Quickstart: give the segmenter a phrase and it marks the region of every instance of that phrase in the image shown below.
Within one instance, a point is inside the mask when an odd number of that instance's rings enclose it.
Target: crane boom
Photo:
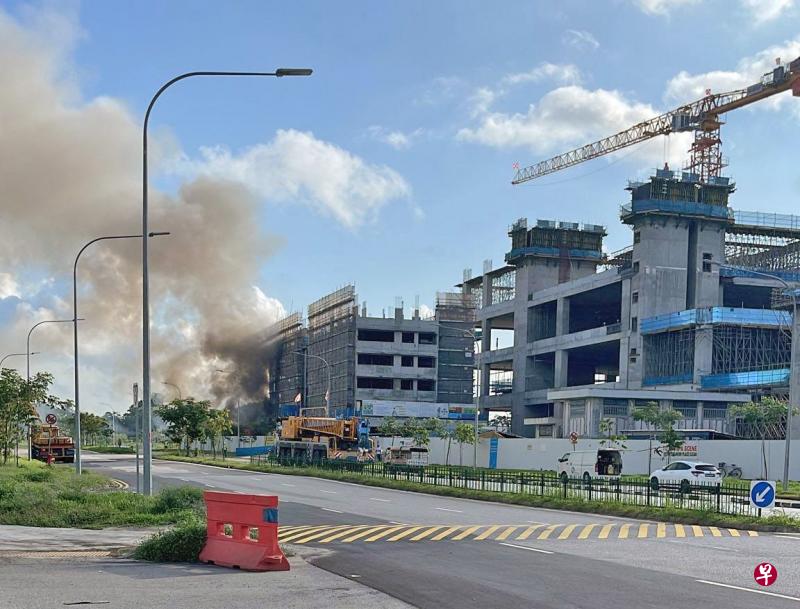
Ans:
[[[718,175],[723,163],[719,148],[720,115],[732,110],[749,105],[790,89],[795,96],[800,96],[800,57],[786,65],[780,65],[763,76],[760,82],[743,89],[717,94],[709,94],[702,98],[635,125],[618,133],[518,170],[511,184],[520,184],[648,140],[658,136],[678,132],[695,131],[695,140],[691,149],[692,159],[687,168],[696,171],[705,182],[709,177]]]

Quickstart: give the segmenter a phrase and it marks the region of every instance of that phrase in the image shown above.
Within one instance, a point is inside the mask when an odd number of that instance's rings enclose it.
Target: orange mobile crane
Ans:
[[[289,416],[281,422],[280,435],[274,447],[278,458],[310,462],[317,462],[327,459],[359,460],[372,459],[372,443],[369,438],[369,428],[366,420],[357,418],[339,419],[326,417],[301,416]]]
[[[787,64],[781,63],[780,59],[776,60],[776,67],[762,76],[760,81],[744,89],[717,94],[706,91],[706,97],[679,107],[613,135],[519,170],[515,174],[512,184],[520,184],[622,149],[658,136],[679,132],[694,132],[694,140],[690,149],[690,159],[684,170],[695,175],[701,183],[713,183],[725,165],[721,152],[720,128],[723,123],[720,117],[728,111],[744,107],[788,90],[795,96],[800,96],[800,57]]]
[[[44,423],[37,416],[37,421],[31,425],[31,455],[33,459],[48,462],[52,461],[56,462],[73,463],[75,458],[75,446],[72,437],[61,433],[55,421]]]

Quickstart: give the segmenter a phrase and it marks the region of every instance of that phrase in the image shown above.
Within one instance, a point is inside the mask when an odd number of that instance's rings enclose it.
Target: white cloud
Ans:
[[[581,80],[581,74],[579,69],[575,65],[569,64],[555,64],[547,62],[543,62],[528,72],[509,74],[505,76],[501,79],[501,85],[510,86],[531,82],[540,82],[544,80],[552,80],[558,83],[565,84],[578,84]]]
[[[599,41],[590,32],[583,30],[568,29],[561,38],[563,43],[581,50],[597,50],[600,46]]]
[[[192,160],[184,158],[173,163],[172,169],[178,173],[238,181],[263,198],[280,202],[300,201],[324,213],[331,215],[345,226],[353,228],[371,219],[377,211],[389,201],[407,197],[412,189],[400,174],[385,165],[370,165],[359,157],[330,143],[315,138],[312,133],[293,130],[279,130],[271,142],[250,147],[236,155],[224,147],[201,148],[202,159]]]
[[[749,11],[750,15],[754,18],[756,25],[771,21],[777,18],[782,14],[795,6],[797,0],[740,0],[743,7]]]
[[[675,9],[699,3],[703,0],[632,0],[645,14],[667,16]]]
[[[777,45],[772,46],[752,56],[741,59],[733,71],[713,71],[697,74],[690,74],[683,70],[667,83],[665,98],[670,103],[682,103],[702,98],[707,88],[716,93],[744,88],[759,81],[763,74],[775,68],[775,59],[780,58],[784,62],[792,60],[800,56],[800,37]],[[771,103],[766,101],[757,105],[761,107],[777,107],[787,96],[778,96],[773,98]]]
[[[368,128],[369,135],[375,140],[386,144],[397,150],[402,150],[410,148],[415,140],[423,134],[423,130],[419,128],[411,132],[405,133],[398,130],[390,131],[381,126],[373,125]]]
[[[421,106],[433,106],[441,104],[451,100],[465,87],[465,83],[461,78],[453,76],[441,76],[435,78],[422,88],[422,89],[412,101],[413,104]]]
[[[10,297],[20,297],[20,293],[18,284],[15,278],[11,274],[0,272],[0,300]]]

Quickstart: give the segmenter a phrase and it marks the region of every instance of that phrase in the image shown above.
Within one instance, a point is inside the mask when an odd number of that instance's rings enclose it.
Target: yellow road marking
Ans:
[[[533,532],[545,525],[541,524],[532,525],[527,527],[520,535],[516,537],[516,540],[524,540],[528,538]]]
[[[548,539],[553,532],[554,532],[556,528],[560,526],[561,525],[551,525],[548,527],[543,531],[539,534],[538,539],[541,540]]]
[[[606,524],[601,530],[598,536],[598,539],[607,539],[614,525],[612,524]]]
[[[708,527],[714,537],[721,537],[722,535],[720,531],[717,527],[710,526]]]
[[[431,538],[432,541],[439,541],[444,539],[454,532],[460,529],[462,526],[453,526],[438,534]]]
[[[618,536],[619,539],[627,539],[628,537],[629,531],[631,527],[631,524],[623,524],[620,528]]]
[[[279,541],[283,542],[287,542],[298,537],[318,531],[323,530],[328,531],[331,527],[331,525],[326,525],[320,526],[311,527],[307,529],[300,531],[292,531],[287,534],[288,535],[282,536],[279,535]]]
[[[414,526],[391,537],[386,541],[392,542],[400,540],[413,533],[425,527],[422,526]]]
[[[581,532],[578,537],[578,539],[587,539],[591,533],[594,528],[596,528],[597,524],[590,524],[585,526]]]
[[[647,524],[640,524],[637,536],[637,538],[646,538],[648,535],[649,529],[649,525]]]
[[[666,527],[665,523],[658,523],[657,526],[656,533],[656,537],[659,538],[664,538],[666,535]]]
[[[752,531],[747,531],[749,536],[753,537],[757,537],[759,535],[757,531],[754,531],[750,530]]]
[[[458,541],[464,539],[475,532],[480,529],[482,525],[475,525],[477,526],[472,526],[468,528],[459,534],[454,537],[453,536],[453,540]]]
[[[484,540],[501,528],[501,525],[495,525],[491,526],[475,538],[475,540]]]
[[[392,528],[385,525],[380,526],[372,527],[345,538],[342,539],[342,543],[350,543],[357,540],[375,533],[386,528]]]
[[[418,541],[445,527],[441,525],[435,526],[430,527],[421,533],[415,536],[410,539],[412,541]]]
[[[517,529],[520,527],[518,526],[508,526],[498,537],[497,535],[496,540],[500,541],[505,540]]]
[[[305,534],[301,534],[293,538],[292,543],[301,544],[308,542],[338,531],[344,530],[352,532],[353,528],[352,525],[347,525],[343,526],[337,526],[321,531],[314,532],[307,535]]]
[[[674,525],[676,536],[676,537],[681,538],[685,537],[685,530],[683,525],[681,524],[676,524]]]
[[[704,537],[704,535],[703,531],[701,527],[697,525],[692,525],[692,530],[695,537]]]
[[[558,537],[558,539],[562,540],[564,539],[568,539],[572,532],[576,529],[578,525],[569,525],[564,528],[561,533]]]
[[[734,537],[740,537],[740,533],[738,530],[729,528],[728,530],[731,536]]]
[[[371,542],[379,540],[384,537],[390,534],[401,530],[408,525],[400,525],[398,526],[394,526],[387,529],[365,539],[365,542]]]
[[[335,533],[335,534],[320,540],[319,543],[330,543],[330,542],[355,532],[363,530],[367,528],[373,528],[372,525],[360,525]]]

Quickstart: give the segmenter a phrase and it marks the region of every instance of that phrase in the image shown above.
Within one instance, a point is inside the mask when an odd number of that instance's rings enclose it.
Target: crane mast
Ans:
[[[697,175],[700,182],[706,183],[711,178],[719,176],[725,164],[721,151],[720,127],[723,123],[720,116],[729,111],[743,107],[788,90],[792,91],[794,96],[800,96],[800,57],[787,64],[778,63],[777,67],[763,76],[760,81],[744,89],[715,94],[708,91],[705,97],[635,125],[618,133],[521,169],[517,171],[512,184],[520,184],[648,140],[661,135],[684,132],[694,132],[694,138],[690,150],[690,158],[685,168],[689,172]]]

